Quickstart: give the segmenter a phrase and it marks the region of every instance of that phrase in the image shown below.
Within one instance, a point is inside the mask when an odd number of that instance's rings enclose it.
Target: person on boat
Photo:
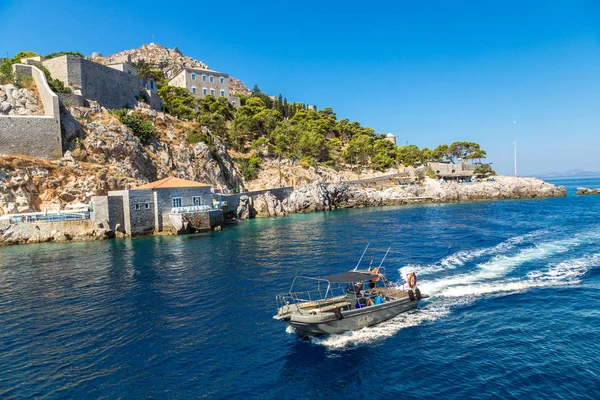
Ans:
[[[363,288],[363,286],[362,282],[354,282],[356,283],[352,283],[348,284],[347,290],[347,293],[352,293],[356,294],[357,298],[360,295]]]
[[[354,288],[355,290],[355,294],[356,294],[358,298],[358,296],[362,296],[363,284],[364,283],[360,282],[356,284],[355,284]]]

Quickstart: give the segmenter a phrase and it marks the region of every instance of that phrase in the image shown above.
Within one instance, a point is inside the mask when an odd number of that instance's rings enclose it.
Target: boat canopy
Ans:
[[[320,278],[328,281],[332,283],[338,283],[361,282],[367,280],[372,280],[377,279],[380,275],[373,274],[369,271],[352,270],[347,272],[329,276],[324,277]]]

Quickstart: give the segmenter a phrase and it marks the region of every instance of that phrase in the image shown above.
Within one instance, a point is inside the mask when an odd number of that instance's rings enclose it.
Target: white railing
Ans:
[[[171,213],[180,213],[178,214],[185,213],[198,212],[209,211],[213,209],[214,208],[208,205],[198,205],[196,206],[178,207],[174,207],[171,209]]]

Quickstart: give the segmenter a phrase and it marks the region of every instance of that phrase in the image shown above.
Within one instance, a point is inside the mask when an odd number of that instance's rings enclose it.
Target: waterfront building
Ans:
[[[164,232],[169,233],[177,233],[207,230],[222,223],[223,215],[222,208],[224,204],[213,200],[213,193],[211,185],[174,177],[170,177],[131,189],[115,191],[109,191],[107,196],[96,196],[91,199],[96,221],[107,224],[111,229],[120,230],[127,235],[140,235]]]
[[[437,179],[458,181],[459,180],[467,179],[471,178],[474,174],[475,169],[484,164],[477,163],[473,164],[469,164],[465,162],[458,164],[451,163],[433,162],[429,162],[428,165],[429,169],[433,170],[437,178]]]
[[[193,68],[184,68],[167,83],[171,86],[175,86],[185,88],[196,97],[203,98],[207,95],[211,95],[216,98],[225,97],[235,106],[239,105],[239,98],[231,95],[230,88],[230,79],[228,74],[207,69]]]

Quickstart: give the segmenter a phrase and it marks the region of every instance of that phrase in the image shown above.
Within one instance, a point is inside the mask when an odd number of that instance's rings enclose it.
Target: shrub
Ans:
[[[152,122],[148,120],[145,120],[138,115],[134,114],[132,115],[128,115],[128,109],[116,109],[109,112],[118,117],[123,124],[128,127],[139,140],[142,144],[147,144],[154,135],[155,128]]]
[[[490,176],[492,175],[496,175],[495,171],[492,168],[490,164],[484,164],[477,167],[476,167],[473,174],[477,176],[484,177]]]
[[[205,134],[200,132],[191,132],[187,135],[186,139],[189,144],[194,144],[202,142],[206,143],[210,143],[211,141],[208,135]]]
[[[303,156],[301,160],[300,161],[300,165],[304,168],[306,169],[310,167],[311,166],[315,167],[316,166],[316,162],[315,159],[309,156]]]
[[[14,79],[14,76],[12,70],[12,64],[10,60],[11,59],[4,59],[0,64],[0,84],[3,84],[12,83]]]
[[[436,175],[434,170],[430,169],[428,169],[426,173],[426,177],[427,176],[432,179],[436,179]]]
[[[261,159],[257,156],[253,156],[249,158],[239,158],[235,160],[238,164],[238,168],[239,168],[242,175],[246,181],[249,181],[257,178],[260,170],[261,163]]]
[[[12,63],[14,64],[21,63],[21,59],[24,58],[38,56],[38,54],[34,52],[28,51],[19,51],[12,59]]]
[[[69,55],[81,58],[85,58],[85,56],[78,52],[64,51],[62,52],[57,52],[51,53],[43,57],[47,59],[45,60],[54,58],[65,55]]]

